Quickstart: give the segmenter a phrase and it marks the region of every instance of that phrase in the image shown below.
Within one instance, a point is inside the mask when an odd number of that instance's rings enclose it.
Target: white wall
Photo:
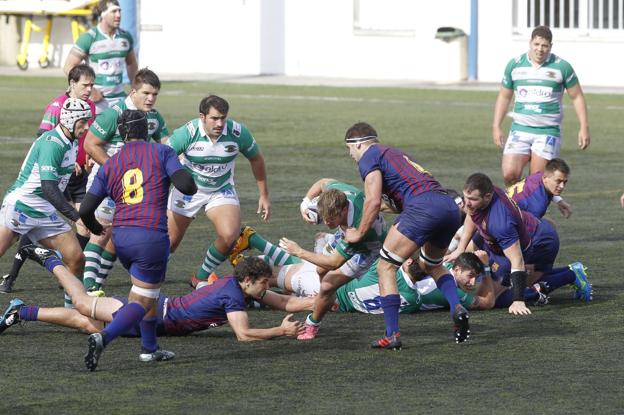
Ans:
[[[582,34],[569,32],[553,29],[553,52],[564,59],[571,63],[582,85],[605,86],[611,86],[620,87],[624,86],[624,77],[622,73],[622,53],[624,49],[624,32],[619,36],[595,34],[596,32]],[[499,82],[502,78],[504,67],[510,59],[528,51],[530,30],[520,33],[513,33],[512,26],[512,3],[507,1],[493,0],[479,0],[479,41],[478,80],[486,82]]]
[[[462,59],[462,45],[458,42],[445,43],[434,38],[437,27],[454,25],[468,33],[470,29],[470,0],[452,0],[419,1],[411,0],[377,0],[177,0],[140,0],[140,65],[149,66],[158,72],[247,75],[264,74],[283,74],[293,76],[311,76],[451,82],[465,77],[467,65]],[[526,51],[528,47],[528,33],[512,33],[512,1],[479,0],[478,80],[499,83],[505,65],[509,59]],[[607,40],[589,36],[570,36],[554,30],[554,52],[571,62],[583,85],[624,86],[620,58],[624,45],[624,38]],[[56,18],[52,39],[51,60],[53,66],[61,66],[71,46],[68,19]],[[386,25],[395,25],[402,30],[392,32],[359,30],[354,27],[354,5],[358,1],[363,7],[361,19],[364,25],[371,23],[371,13]],[[41,34],[33,34],[29,56],[30,64],[35,66],[41,49]]]

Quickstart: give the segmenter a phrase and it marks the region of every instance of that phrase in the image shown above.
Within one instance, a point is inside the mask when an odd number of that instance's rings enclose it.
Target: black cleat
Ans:
[[[7,275],[2,276],[2,280],[0,282],[0,293],[11,293],[13,290],[13,285],[16,279],[17,278],[9,274],[5,274]]]
[[[28,258],[36,262],[45,267],[45,263],[48,258],[54,257],[58,258],[55,251],[45,248],[37,246],[33,244],[28,244],[19,249],[18,252],[22,257]]]
[[[454,324],[455,342],[460,343],[464,342],[469,339],[470,335],[469,322],[469,316],[467,311],[462,305],[457,305],[453,317]]]
[[[396,350],[401,350],[402,346],[402,343],[400,339],[400,332],[396,332],[389,336],[385,336],[385,335],[381,338],[372,342],[371,347],[375,349]]]
[[[85,367],[90,371],[95,371],[98,364],[99,359],[104,349],[104,341],[102,333],[94,333],[89,336],[88,341],[88,350],[84,357]]]
[[[0,334],[2,334],[7,328],[20,322],[20,312],[21,308],[25,306],[24,302],[16,297],[15,299],[11,300],[8,306],[0,318]]]

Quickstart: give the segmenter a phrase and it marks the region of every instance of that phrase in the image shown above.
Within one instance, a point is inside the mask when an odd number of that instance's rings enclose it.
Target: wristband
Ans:
[[[513,271],[510,276],[512,293],[512,301],[524,301],[524,291],[527,285],[528,274],[524,271]]]

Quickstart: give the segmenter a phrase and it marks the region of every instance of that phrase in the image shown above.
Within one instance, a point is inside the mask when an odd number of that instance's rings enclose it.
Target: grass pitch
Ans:
[[[554,208],[547,215],[555,221],[562,241],[558,266],[580,259],[588,267],[596,298],[590,305],[572,301],[572,290],[562,289],[553,294],[550,306],[532,309],[532,316],[512,317],[504,310],[471,313],[471,342],[459,345],[453,344],[448,311],[426,312],[400,318],[405,349],[396,353],[371,351],[367,344],[384,330],[382,316],[330,314],[326,317],[318,339],[307,344],[288,338],[256,343],[238,343],[227,326],[182,338],[163,338],[160,344],[178,353],[175,361],[152,365],[138,363],[138,339],[119,339],[107,349],[95,374],[84,371],[82,357],[87,347],[85,334],[36,322],[9,329],[0,338],[0,413],[295,413],[543,413],[579,413],[614,414],[624,412],[624,378],[622,250],[624,212],[617,202],[622,191],[621,95],[588,95],[593,143],[584,153],[576,148],[577,123],[572,106],[567,103],[562,154],[573,170],[565,197],[575,209],[572,218],[565,221]],[[367,121],[377,128],[383,143],[404,149],[448,187],[460,189],[465,178],[475,171],[487,172],[500,186],[500,153],[491,143],[490,128],[496,92],[477,92],[405,89],[261,86],[191,82],[165,82],[157,104],[172,130],[197,115],[198,100],[212,92],[227,98],[231,105],[230,117],[248,125],[261,146],[267,162],[274,211],[270,223],[262,223],[256,214],[257,192],[246,159],[239,157],[236,181],[243,208],[243,220],[274,241],[285,235],[309,247],[316,228],[304,224],[299,217],[297,205],[310,184],[320,177],[332,177],[361,186],[355,163],[348,158],[343,142],[344,131],[357,120]],[[6,189],[14,180],[42,116],[44,105],[64,89],[64,79],[0,77],[0,144],[0,188]],[[197,267],[214,232],[206,218],[197,218],[170,263],[170,272],[163,291],[170,296],[187,293],[186,280]],[[17,282],[15,295],[30,303],[53,306],[62,304],[62,294],[55,281],[35,264],[27,262]],[[127,295],[128,278],[121,266],[116,264],[106,288],[109,295]],[[263,310],[250,312],[251,323],[260,328],[279,324],[285,313]],[[9,272],[13,248],[0,261],[0,269]],[[0,305],[3,309],[12,296],[1,296]],[[220,274],[230,271],[223,265]]]

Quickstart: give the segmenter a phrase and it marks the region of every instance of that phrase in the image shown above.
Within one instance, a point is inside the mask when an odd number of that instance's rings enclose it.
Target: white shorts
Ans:
[[[239,200],[235,189],[231,188],[220,191],[207,193],[199,191],[194,195],[186,195],[177,190],[175,187],[172,187],[169,196],[168,205],[168,209],[175,213],[179,214],[186,217],[194,217],[203,206],[206,212],[215,207],[225,205],[231,205],[240,206]]]
[[[59,217],[56,212],[47,217],[39,218],[32,218],[26,215],[17,209],[14,204],[3,202],[0,212],[0,224],[14,232],[21,235],[26,235],[34,243],[44,239],[68,232],[72,230],[69,224]]]
[[[337,243],[335,235],[330,233],[321,232],[316,234],[314,244],[314,253],[326,255],[331,255],[333,252]]]
[[[529,155],[533,153],[546,160],[550,160],[559,156],[561,144],[561,137],[553,135],[531,133],[511,130],[506,141],[503,154],[514,154]]]
[[[277,278],[277,286],[285,290],[285,277],[292,271],[293,267],[301,267],[300,270],[290,277],[291,286],[294,294],[299,297],[305,297],[317,295],[320,289],[320,281],[319,276],[316,271],[316,266],[304,260],[302,263],[298,264],[286,265],[281,268]]]
[[[356,279],[360,277],[366,273],[372,264],[378,257],[378,252],[365,254],[356,254],[345,263],[339,269],[342,274],[348,277]],[[342,236],[342,232],[338,230],[335,234],[325,233],[318,233],[315,238],[314,253],[330,256],[334,254],[336,245],[340,242]]]
[[[374,253],[362,254],[356,254],[340,267],[339,269],[342,274],[353,279],[357,279],[364,275],[367,272],[374,262],[379,256],[379,251]]]
[[[97,219],[104,221],[108,223],[112,223],[115,210],[115,205],[114,201],[110,197],[106,197],[101,203],[95,211],[95,215]],[[88,192],[98,171],[100,167],[98,164],[94,164],[87,181],[86,190]]]

